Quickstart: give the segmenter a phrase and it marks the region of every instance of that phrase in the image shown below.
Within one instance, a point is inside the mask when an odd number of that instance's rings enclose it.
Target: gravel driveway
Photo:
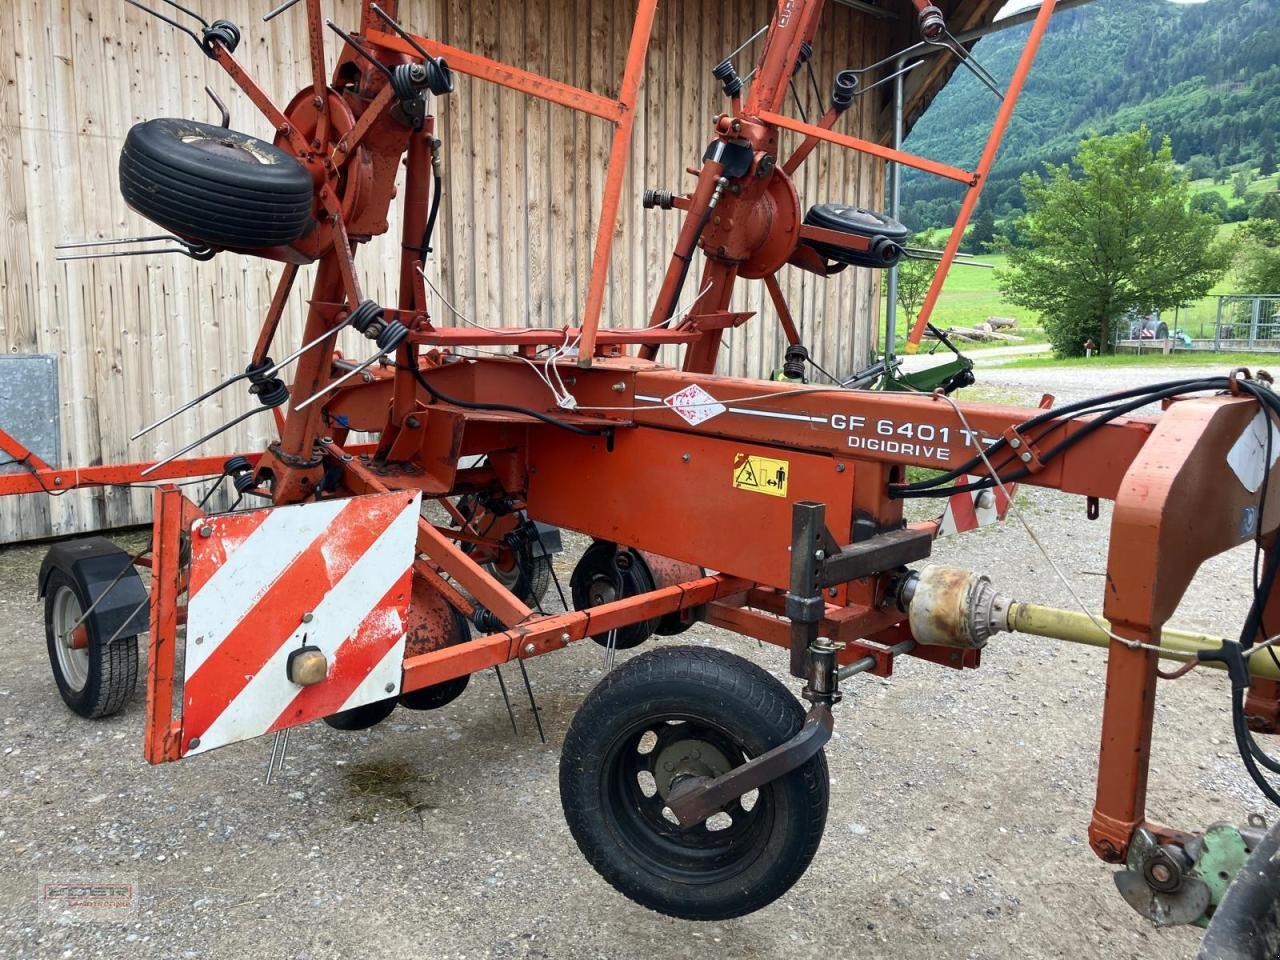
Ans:
[[[33,590],[41,547],[0,553],[0,770],[0,957],[283,958],[731,958],[885,957],[902,958],[1192,957],[1199,939],[1194,929],[1156,930],[1128,910],[1086,843],[1105,669],[1102,652],[1019,636],[994,640],[979,671],[962,675],[908,660],[892,679],[848,683],[829,755],[833,789],[826,837],[811,870],[782,901],[738,921],[697,925],[651,914],[614,893],[582,860],[560,816],[556,777],[559,745],[576,705],[601,676],[602,650],[589,642],[529,664],[549,743],[539,743],[514,669],[507,672],[521,730],[514,736],[492,673],[476,676],[462,698],[436,714],[399,711],[374,731],[345,735],[317,723],[295,731],[284,778],[263,784],[270,742],[256,741],[153,769],[141,759],[142,702],[107,720],[89,723],[70,714],[58,700],[46,662],[41,609]],[[1151,786],[1151,816],[1186,829],[1266,811],[1231,746],[1227,686],[1219,674],[1201,671],[1162,687]],[[1018,526],[1011,524],[937,544],[935,559],[984,571],[1014,597],[1066,606],[1070,597]],[[1048,492],[1026,492],[1026,513],[1083,596],[1100,606],[1108,514],[1087,523],[1083,502]],[[1178,369],[984,370],[978,396],[1032,403],[1046,390],[1065,401],[1140,382],[1199,375]],[[37,913],[38,879],[67,873],[137,882],[141,909],[128,923],[56,923]],[[1231,633],[1244,617],[1251,555],[1243,549],[1208,563],[1175,620],[1184,626]],[[784,676],[784,654],[709,627],[685,636],[740,653]]]

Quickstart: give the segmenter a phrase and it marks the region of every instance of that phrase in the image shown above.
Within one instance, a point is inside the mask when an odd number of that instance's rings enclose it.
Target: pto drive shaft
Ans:
[[[1018,632],[1107,649],[1112,641],[1107,620],[1080,612],[1020,602],[998,595],[987,577],[954,568],[930,565],[903,580],[899,593],[899,602],[908,612],[913,635],[920,644],[981,649],[992,635],[1003,632]],[[1159,633],[1160,658],[1185,662],[1196,659],[1198,653],[1220,650],[1225,641],[1220,637],[1165,627]],[[1280,681],[1280,668],[1268,657],[1250,657],[1247,661],[1252,676]],[[1204,666],[1225,670],[1225,664],[1218,661],[1201,661]]]

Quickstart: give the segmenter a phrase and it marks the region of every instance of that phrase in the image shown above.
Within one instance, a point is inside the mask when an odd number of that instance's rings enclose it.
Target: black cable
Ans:
[[[1228,378],[1214,378],[1207,380],[1192,380],[1170,381],[1103,395],[1049,410],[1017,425],[1014,429],[1020,433],[1052,420],[1061,419],[1065,414],[1087,413],[1106,404],[1115,404],[1136,397],[1148,398],[1141,402],[1121,409],[1132,410],[1166,397],[1185,393],[1227,388],[1230,384]],[[932,478],[908,484],[890,484],[890,497],[899,496],[904,492],[937,487],[971,473],[984,466],[983,456],[975,456],[964,464]],[[1009,447],[1008,440],[1003,437],[986,450],[988,459]]]
[[[418,368],[410,368],[418,382],[435,400],[464,409],[484,411],[517,413],[530,416],[540,421],[578,435],[613,437],[614,427],[587,428],[571,423],[533,409],[507,404],[470,402],[452,398],[433,387]]]
[[[1231,384],[1226,377],[1211,380],[1178,382],[1152,393],[1124,392],[1131,396],[1138,393],[1137,399],[1112,406],[1107,412],[1051,447],[1039,456],[1040,464],[1048,464],[1064,452],[1113,420],[1149,404],[1170,397],[1188,393],[1223,389]],[[934,478],[910,484],[889,485],[889,497],[901,499],[948,497],[957,493],[990,489],[1000,482],[1009,483],[1030,475],[1031,471],[1024,467],[1007,476],[992,477],[988,477],[976,482],[937,489],[941,484],[972,472],[986,461],[979,455],[960,467]],[[1088,412],[1088,404],[1095,406],[1104,401],[1112,401],[1117,394],[1103,397],[1051,411],[1033,418],[1016,428],[1018,432],[1053,419],[1060,419],[1063,414],[1079,407]],[[990,457],[1010,444],[1002,437],[988,449],[986,456]],[[1001,467],[1015,461],[1011,458],[1002,462]]]
[[[431,251],[431,241],[433,236],[441,200],[442,178],[439,174],[435,174],[433,182],[433,192],[430,210],[419,250],[420,260],[425,265],[427,256]]]

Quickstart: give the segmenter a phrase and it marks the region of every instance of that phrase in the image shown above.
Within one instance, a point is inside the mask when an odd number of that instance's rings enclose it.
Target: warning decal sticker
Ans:
[[[734,488],[780,497],[786,496],[788,487],[789,471],[789,462],[760,456],[749,456],[740,454],[735,457],[732,484]]]
[[[727,408],[713,396],[697,384],[693,384],[663,399],[663,403],[691,425],[696,426],[725,412]]]

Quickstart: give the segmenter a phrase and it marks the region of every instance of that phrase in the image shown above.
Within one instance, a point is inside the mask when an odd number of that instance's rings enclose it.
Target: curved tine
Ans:
[[[202,44],[202,40],[195,32],[173,19],[150,8],[135,0],[126,0],[126,2],[188,35],[194,41],[198,44]]]
[[[392,73],[386,66],[379,61],[358,41],[351,35],[344,31],[332,20],[328,19],[325,24],[349,45],[362,57],[384,74],[388,80],[392,80]]]
[[[234,427],[251,417],[274,408],[263,406],[258,407],[233,419],[227,423],[177,451],[164,459],[159,461],[142,471],[141,476],[146,476],[158,469],[180,458],[209,440]]]
[[[174,234],[162,234],[142,237],[75,241],[55,244],[53,248],[57,250],[66,249],[76,249],[101,246],[121,245],[135,243],[167,241],[175,241],[182,242]]]
[[[894,73],[880,79],[866,87],[855,91],[854,96],[859,97],[868,92],[875,89],[908,73],[923,64],[924,60],[917,60]]]
[[[66,255],[54,257],[56,261],[61,262],[95,259],[101,259],[169,254],[175,253],[190,257],[195,258],[189,249],[176,247],[168,248],[107,252]]]
[[[373,3],[370,8],[391,30],[412,47],[427,61],[435,60],[417,41],[413,36],[403,29],[401,25],[377,4]]]
[[[172,0],[161,0],[161,1],[200,22],[203,27],[209,27],[209,22],[204,19],[201,15],[191,10]]]
[[[721,60],[730,60],[743,50],[749,46],[769,29],[769,24],[766,24],[725,57]]]
[[[371,358],[348,372],[293,408],[297,411],[301,411],[317,400],[332,392],[348,380],[367,369],[380,359],[387,355],[387,351],[380,351]]]
[[[301,0],[283,0],[285,1],[273,9],[263,16],[263,22],[268,22],[296,5]]]
[[[963,47],[957,45],[953,42],[941,41],[925,41],[930,44],[947,50],[982,83],[986,86],[1001,100],[1005,100],[1005,93],[994,83],[994,79],[987,75],[984,67],[980,73],[971,61],[971,57]],[[950,39],[950,34],[945,35]]]
[[[296,360],[308,351],[329,338],[336,335],[350,324],[348,319],[299,348],[264,372],[263,376],[267,377],[272,376],[288,365]]]
[[[195,398],[158,420],[142,429],[130,437],[131,441],[139,439],[140,437],[169,422],[188,410],[210,398],[234,384],[249,377],[247,373],[241,373],[231,377]]]
[[[890,55],[868,66],[861,68],[849,68],[851,72],[859,75],[874,71],[886,65],[903,59],[927,45],[924,41],[919,41],[896,53]]]
[[[995,77],[969,49],[964,47],[962,43],[948,30],[946,35],[951,44],[959,51],[963,53],[964,57],[972,66],[976,70],[981,72],[990,82],[998,87],[998,82]]]

